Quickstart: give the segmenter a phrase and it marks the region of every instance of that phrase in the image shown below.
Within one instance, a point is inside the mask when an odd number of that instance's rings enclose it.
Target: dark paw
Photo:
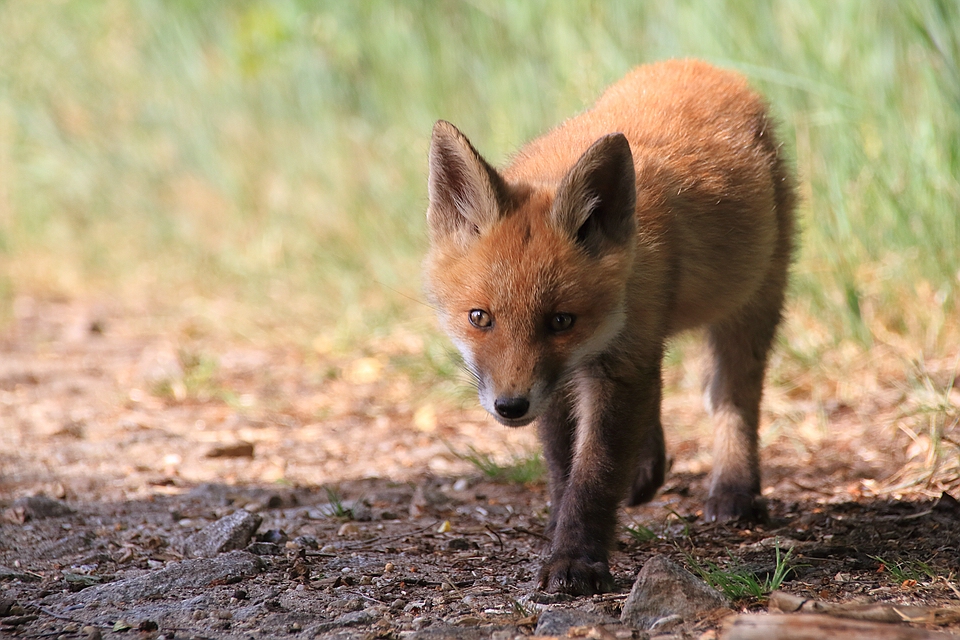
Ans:
[[[576,558],[565,556],[555,556],[546,562],[540,573],[539,588],[549,592],[559,592],[575,595],[591,595],[611,591],[615,585],[606,562],[602,561],[592,561],[586,558]]]
[[[746,522],[763,522],[767,520],[767,513],[766,508],[761,498],[753,493],[728,491],[709,496],[704,509],[704,519],[708,522],[737,521]]]

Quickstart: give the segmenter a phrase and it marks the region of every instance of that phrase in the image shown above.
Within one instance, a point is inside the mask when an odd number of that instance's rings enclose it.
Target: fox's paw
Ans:
[[[546,562],[540,573],[539,588],[549,592],[561,592],[573,595],[591,595],[611,591],[615,585],[606,562],[602,561],[594,561],[581,557],[572,557],[564,555],[554,555]]]
[[[766,506],[760,497],[751,492],[726,491],[711,495],[706,502],[704,510],[704,517],[707,522],[737,521],[748,522],[764,522],[767,518]]]

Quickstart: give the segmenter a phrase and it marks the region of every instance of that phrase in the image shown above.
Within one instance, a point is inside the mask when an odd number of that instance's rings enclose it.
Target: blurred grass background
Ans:
[[[434,337],[432,311],[420,303],[419,264],[425,250],[426,154],[432,122],[441,117],[457,123],[492,162],[501,163],[523,142],[589,105],[605,87],[637,64],[669,57],[700,57],[744,73],[769,98],[801,178],[803,234],[784,346],[795,363],[813,362],[838,345],[898,341],[931,355],[960,342],[960,5],[957,1],[712,2],[385,1],[340,2],[157,0],[51,1],[0,1],[0,311],[8,317],[15,296],[103,297],[156,308],[217,316],[217,331],[310,344],[318,336],[342,349],[359,349],[369,337],[400,331]]]

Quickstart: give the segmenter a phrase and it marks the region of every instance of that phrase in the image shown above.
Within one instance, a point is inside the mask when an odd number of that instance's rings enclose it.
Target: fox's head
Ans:
[[[460,131],[442,120],[434,126],[429,159],[429,205],[427,215],[431,244],[425,267],[426,289],[439,312],[441,321],[477,381],[480,402],[498,421],[509,426],[526,425],[541,415],[558,388],[587,360],[608,348],[626,323],[625,293],[636,244],[635,171],[628,142],[622,134],[605,135],[589,147],[559,182],[510,182],[484,160]]]

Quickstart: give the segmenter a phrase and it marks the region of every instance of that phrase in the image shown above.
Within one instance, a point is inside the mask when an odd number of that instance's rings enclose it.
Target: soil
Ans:
[[[408,366],[424,349],[414,336],[393,336],[352,357],[332,352],[321,343],[311,350],[224,339],[192,322],[164,326],[153,316],[101,305],[20,299],[0,346],[0,637],[305,637],[511,637],[533,634],[537,613],[552,605],[617,617],[640,567],[653,555],[667,555],[695,572],[717,569],[768,579],[787,550],[792,569],[781,588],[792,593],[840,603],[858,599],[945,607],[960,606],[960,503],[955,444],[960,393],[955,382],[956,355],[924,363],[922,383],[913,383],[909,369],[889,359],[849,376],[834,402],[821,383],[770,384],[764,414],[763,461],[769,521],[749,528],[704,523],[700,518],[709,466],[709,423],[690,378],[697,362],[674,364],[665,374],[664,418],[673,465],[666,486],[651,504],[622,510],[623,529],[610,562],[618,590],[586,599],[542,594],[535,590],[548,506],[543,482],[495,483],[462,455],[468,452],[507,463],[536,449],[532,431],[499,428],[470,403],[431,392]],[[185,553],[187,537],[242,508],[263,518],[254,536],[238,550],[193,560]],[[709,637],[722,618],[717,614],[670,629],[676,637]],[[765,600],[747,594],[731,602],[734,611],[760,611]],[[940,437],[932,440],[921,428],[932,420]],[[923,400],[932,391],[940,404]]]

